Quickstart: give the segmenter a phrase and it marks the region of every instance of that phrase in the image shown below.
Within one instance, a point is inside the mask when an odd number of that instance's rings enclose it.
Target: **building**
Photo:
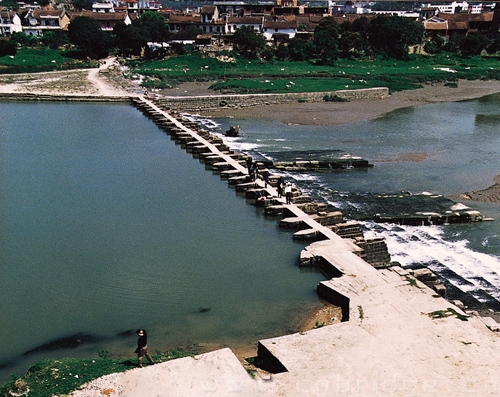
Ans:
[[[24,19],[23,32],[27,35],[33,35],[40,36],[48,31],[67,30],[70,20],[68,13],[64,10],[51,10],[36,9],[28,11]]]
[[[19,16],[16,12],[10,11],[0,11],[0,35],[7,35],[11,34],[15,32],[22,32],[22,25],[21,20]]]

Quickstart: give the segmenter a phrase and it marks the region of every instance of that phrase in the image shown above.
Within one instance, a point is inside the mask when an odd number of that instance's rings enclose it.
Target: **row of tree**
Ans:
[[[313,40],[295,38],[270,47],[263,35],[249,26],[244,26],[236,30],[233,36],[234,50],[242,56],[251,59],[275,59],[296,61],[313,60],[320,64],[334,64],[338,58],[369,58],[377,56],[393,59],[404,60],[409,57],[409,46],[421,45],[424,33],[424,26],[408,18],[381,15],[374,18],[361,17],[352,22],[347,21],[339,25],[332,17],[325,17],[319,23],[314,32]],[[97,21],[88,17],[76,17],[69,26],[67,32],[59,31],[47,32],[40,38],[17,33],[12,35],[9,41],[0,41],[0,56],[15,54],[17,45],[29,45],[38,40],[41,44],[51,48],[58,48],[70,44],[78,47],[81,57],[97,59],[107,56],[112,51],[124,56],[141,55],[148,57],[161,57],[165,55],[161,50],[152,51],[147,47],[148,42],[164,43],[173,39],[194,39],[202,31],[194,27],[172,35],[163,16],[155,11],[147,11],[129,25],[119,22],[111,33],[102,31]],[[425,44],[424,51],[433,54],[444,50],[468,56],[480,54],[484,50],[493,53],[499,49],[500,42],[489,38],[480,32],[476,32],[466,35],[455,35],[446,43],[439,37]]]
[[[42,45],[54,49],[60,48],[71,45],[75,46],[79,50],[77,55],[83,58],[101,59],[111,52],[115,52],[121,55],[141,55],[142,51],[147,48],[147,42],[168,42],[172,37],[164,17],[159,13],[152,11],[148,11],[143,14],[130,25],[120,22],[116,24],[113,32],[106,32],[102,30],[99,24],[95,19],[84,16],[75,17],[69,25],[67,31],[60,30],[45,32],[42,37],[27,35],[20,32],[11,34],[8,41],[0,41],[0,56],[15,55],[17,46],[27,46]],[[199,31],[189,33],[195,37]],[[178,37],[186,37],[186,31]]]
[[[234,48],[239,54],[248,58],[265,58],[275,57],[281,60],[301,61],[314,59],[319,64],[334,64],[338,58],[371,58],[378,56],[391,59],[404,60],[409,59],[409,46],[416,46],[421,44],[424,36],[424,28],[422,24],[403,17],[382,15],[370,19],[363,17],[359,18],[352,22],[346,21],[339,25],[333,18],[327,17],[322,19],[314,31],[314,37],[312,41],[295,38],[285,43],[279,43],[274,50],[270,50],[263,36],[249,27],[243,27],[234,33]],[[467,35],[456,34],[452,36],[447,43],[439,36],[425,44],[423,49],[430,54],[435,54],[441,51],[446,51],[458,53],[464,56],[478,55],[485,50],[491,53],[496,53],[500,46],[500,41],[489,38],[481,32],[474,32]]]

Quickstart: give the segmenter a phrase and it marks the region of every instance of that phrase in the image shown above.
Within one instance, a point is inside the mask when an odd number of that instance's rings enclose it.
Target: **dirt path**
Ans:
[[[17,93],[21,94],[26,93],[48,95],[60,94],[65,95],[114,96],[138,95],[142,94],[142,89],[132,81],[125,79],[123,75],[123,68],[114,57],[104,59],[99,68],[70,70],[36,73],[4,75],[0,75],[0,93]]]

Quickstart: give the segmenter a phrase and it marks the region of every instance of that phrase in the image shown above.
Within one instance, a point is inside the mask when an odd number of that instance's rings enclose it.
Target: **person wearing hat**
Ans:
[[[146,330],[142,329],[138,329],[136,332],[138,336],[138,343],[136,351],[138,358],[138,367],[142,367],[142,357],[145,356],[150,364],[154,364],[154,362],[148,350],[147,341],[147,335]]]

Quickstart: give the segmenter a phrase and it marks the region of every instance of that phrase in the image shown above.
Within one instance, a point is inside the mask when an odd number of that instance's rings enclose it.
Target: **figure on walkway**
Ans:
[[[137,348],[135,352],[137,353],[138,359],[138,367],[142,367],[142,359],[145,355],[148,361],[151,365],[155,363],[154,362],[148,350],[147,341],[147,335],[146,330],[142,329],[138,329],[136,332],[138,336]]]
[[[263,173],[263,178],[265,183],[265,187],[266,189],[269,182],[270,173],[268,169],[265,169]]]
[[[285,190],[286,204],[291,204],[292,202],[292,186],[290,182],[287,182],[285,186]]]
[[[253,161],[251,157],[248,157],[246,160],[246,162],[248,173],[251,178],[252,174],[251,176],[252,173]]]
[[[251,166],[250,171],[250,176],[252,181],[255,181],[258,173],[258,167],[257,163],[254,162]]]
[[[280,176],[277,183],[277,190],[278,198],[281,198],[283,195],[284,180],[283,176]]]

